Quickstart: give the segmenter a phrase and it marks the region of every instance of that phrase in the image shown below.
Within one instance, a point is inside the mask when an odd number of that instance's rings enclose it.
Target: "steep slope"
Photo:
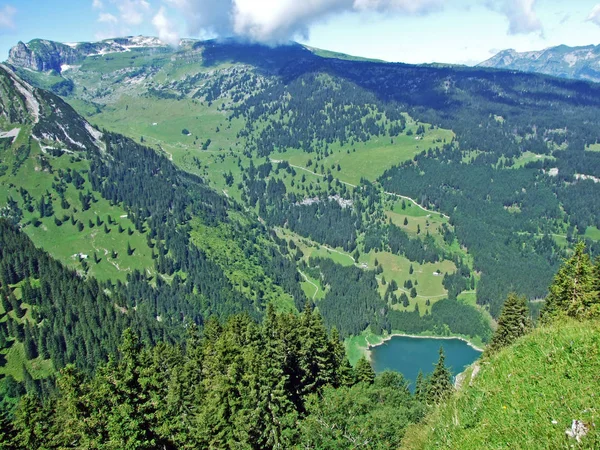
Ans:
[[[260,318],[269,303],[282,311],[297,311],[307,300],[299,285],[300,275],[284,241],[271,233],[234,201],[212,190],[201,178],[180,170],[164,156],[119,134],[98,131],[56,95],[34,87],[18,77],[8,66],[0,66],[0,205],[0,299],[0,409],[11,410],[11,403],[26,392],[46,396],[54,389],[52,381],[58,370],[71,363],[88,375],[114,353],[125,328],[130,328],[148,343],[181,341],[191,323],[201,327],[211,317],[225,318],[240,312],[250,321]]]
[[[502,69],[517,70],[527,72],[535,72],[563,78],[600,82],[600,46],[593,45],[577,47],[572,47],[561,45],[540,51],[522,52],[517,52],[511,49],[501,51],[491,58],[479,64],[478,66]]]
[[[415,325],[419,332],[445,333],[447,329],[424,317],[429,313],[478,306],[496,316],[511,287],[533,299],[541,299],[558,264],[577,238],[589,239],[591,247],[598,237],[598,154],[593,152],[600,138],[599,87],[588,83],[482,68],[419,66],[323,58],[296,43],[274,48],[231,41],[188,42],[179,48],[140,48],[88,56],[61,74],[15,69],[35,85],[52,86],[72,83],[64,98],[98,127],[124,134],[166,156],[184,170],[198,176],[260,217],[277,236],[286,240],[296,260],[302,261],[305,293],[336,307],[356,301],[322,284],[328,276],[310,258],[324,256],[378,272],[372,285],[384,299],[385,306],[370,304],[354,317],[327,318],[328,324],[352,330],[369,322],[379,332]],[[203,233],[194,241],[208,253],[221,253]],[[226,275],[244,289],[250,282],[232,271]],[[448,308],[432,306],[449,296]],[[444,325],[463,329],[455,321]]]
[[[178,50],[137,48],[130,51],[88,56],[76,66],[63,71],[61,75],[16,68],[19,74],[39,86],[46,86],[58,91],[54,86],[70,82],[73,88],[65,98],[101,128],[123,133],[167,156],[185,170],[202,177],[210,184],[264,219],[267,225],[294,250],[300,245],[302,252],[294,252],[295,259],[307,263],[320,243],[336,246],[343,241],[319,230],[330,212],[324,204],[322,219],[302,226],[302,234],[291,234],[284,230],[286,221],[266,215],[258,208],[257,199],[263,195],[265,202],[270,202],[270,188],[264,191],[268,184],[284,183],[290,194],[306,197],[310,203],[327,192],[327,203],[352,206],[351,184],[359,182],[363,174],[337,164],[340,178],[350,184],[333,183],[328,174],[301,172],[284,163],[268,163],[263,167],[250,150],[255,146],[245,134],[243,118],[230,116],[231,109],[247,97],[267,89],[278,89],[279,74],[284,67],[311,63],[320,57],[298,44],[274,48],[228,41],[188,42]],[[399,287],[392,300],[391,309],[411,310],[419,303],[424,315],[430,304],[445,298],[447,290],[436,270],[455,271],[459,261],[469,257],[460,249],[446,250],[438,226],[449,226],[446,218],[423,217],[415,218],[408,229],[416,249],[425,247],[419,240],[420,227],[431,233],[436,245],[434,258],[421,259],[417,250],[411,260],[396,248],[396,254],[389,254],[385,277],[400,286],[407,282],[409,265],[414,264],[422,287],[417,297],[405,305],[396,301],[404,288]],[[257,252],[246,245],[231,245],[230,229],[208,229],[198,226],[192,234],[193,242],[219,263],[229,279],[243,291],[257,292],[268,298],[279,295],[268,280],[274,276],[263,271],[269,257],[251,258]],[[370,167],[369,179],[373,181],[390,161],[403,161],[418,153],[420,141],[408,136],[397,137],[403,151],[397,152],[394,145],[384,145],[379,165]],[[416,131],[419,127],[414,121],[397,112],[390,113],[392,124],[383,124],[383,120],[368,132],[383,136],[389,127],[395,138],[406,125]],[[302,269],[303,286],[310,299],[322,300],[329,289]],[[436,129],[427,134],[422,142],[431,143],[438,139],[452,139],[452,132]],[[357,232],[346,229],[352,237],[340,251],[347,262],[354,260],[348,252],[356,245]],[[382,322],[372,317],[376,305],[369,305],[367,317],[360,318],[360,326]],[[372,268],[376,252],[370,251],[357,264]],[[373,117],[385,110],[371,95],[367,100],[373,103]],[[328,315],[328,324],[351,330],[338,316],[331,322]],[[362,113],[353,104],[359,99],[344,100],[354,115]],[[308,244],[306,231],[310,228],[318,232]],[[382,296],[386,288],[382,283],[368,288],[378,290]],[[370,202],[359,193],[364,191],[357,189],[357,203]],[[346,300],[329,296],[326,301],[343,304]],[[324,86],[323,97],[319,96],[319,103],[329,95],[329,86]],[[237,263],[227,260],[232,255],[239,255]],[[257,172],[251,167],[254,162],[262,168]],[[395,269],[399,264],[407,270]]]
[[[483,363],[476,363],[475,368],[469,371],[462,389],[421,424],[410,427],[401,447],[408,449],[429,449],[452,448],[470,449],[491,448],[596,448],[600,445],[598,398],[600,362],[600,322],[568,322],[539,328]],[[566,431],[572,431],[573,421],[585,423],[586,432],[580,435],[581,442],[567,436]]]

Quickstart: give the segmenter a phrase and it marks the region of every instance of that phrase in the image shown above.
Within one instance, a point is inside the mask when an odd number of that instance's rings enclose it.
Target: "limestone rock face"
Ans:
[[[156,38],[141,36],[131,36],[129,37],[109,39],[103,41],[66,44],[58,42],[40,39],[35,39],[27,43],[20,42],[10,50],[7,62],[13,66],[43,72],[53,70],[61,74],[63,67],[80,63],[88,56],[95,56],[116,53],[128,52],[137,49],[155,49],[168,47],[163,42]]]
[[[20,42],[9,51],[8,63],[20,67],[26,68],[37,71],[45,71],[54,70],[60,73],[62,65],[68,64],[72,64],[79,60],[82,56],[79,51],[67,45],[55,42],[44,40],[34,40],[27,44]]]

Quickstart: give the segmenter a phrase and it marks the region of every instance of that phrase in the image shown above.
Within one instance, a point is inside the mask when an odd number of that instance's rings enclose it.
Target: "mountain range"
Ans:
[[[479,64],[478,67],[487,67],[540,73],[562,78],[566,78],[596,82],[600,82],[600,46],[591,45],[576,47],[570,47],[563,44],[538,51],[520,52],[510,49],[501,51],[489,59]]]
[[[500,338],[505,346],[527,334],[547,299],[558,316],[561,308],[576,321],[595,304],[598,268],[589,258],[600,253],[600,86],[592,83],[484,67],[392,64],[312,49],[295,43],[274,47],[233,40],[185,41],[176,49],[153,38],[138,36],[87,43],[60,43],[40,39],[16,45],[0,69],[0,387],[2,398],[0,443],[27,440],[26,448],[49,447],[174,448],[343,448],[349,437],[381,449],[399,445],[409,424],[419,422],[453,391],[442,353],[433,373],[424,376],[412,395],[398,373],[375,376],[366,358],[369,344],[395,333],[463,338],[481,347]],[[509,356],[489,353],[494,365],[482,368],[481,383],[464,408],[474,411],[497,382],[491,375]],[[551,352],[568,352],[563,343],[576,338],[592,353],[594,344],[574,324]],[[517,305],[517,326],[506,336],[505,299]],[[523,345],[534,369],[546,363],[526,350],[545,339],[542,331]],[[568,290],[582,279],[585,291],[569,310]],[[452,439],[452,435],[420,428],[432,440]],[[464,431],[484,417],[466,416]],[[557,405],[563,422],[571,409]],[[363,405],[355,416],[346,413],[354,404]],[[544,426],[535,432],[545,440],[549,432]],[[540,379],[527,371],[519,380]],[[496,421],[497,411],[485,410]]]

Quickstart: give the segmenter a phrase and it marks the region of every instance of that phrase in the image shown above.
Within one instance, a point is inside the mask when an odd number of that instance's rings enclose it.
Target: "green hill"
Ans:
[[[600,363],[600,323],[596,320],[588,322],[570,321],[540,327],[492,357],[478,362],[466,372],[461,389],[445,404],[425,419],[424,423],[410,427],[401,447],[408,449],[461,449],[540,448],[597,448],[600,444],[598,398]],[[583,421],[590,432],[578,442],[567,437],[565,431],[571,429],[573,420]]]

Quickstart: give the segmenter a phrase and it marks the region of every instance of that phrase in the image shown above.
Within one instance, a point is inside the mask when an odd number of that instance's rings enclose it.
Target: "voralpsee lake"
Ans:
[[[402,373],[410,385],[411,392],[420,369],[424,375],[431,373],[439,357],[439,349],[442,345],[446,357],[445,362],[446,366],[450,368],[454,376],[463,371],[465,367],[473,362],[480,356],[481,352],[475,349],[466,342],[460,339],[442,339],[401,336],[395,336],[379,345],[370,348],[372,366],[377,374],[386,370],[392,370]]]

